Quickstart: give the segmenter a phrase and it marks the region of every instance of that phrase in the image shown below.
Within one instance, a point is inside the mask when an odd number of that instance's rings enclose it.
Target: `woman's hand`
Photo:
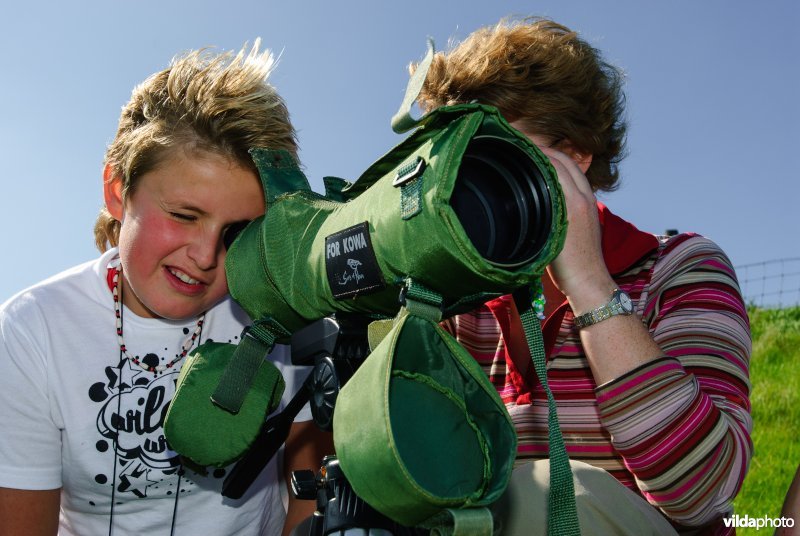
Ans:
[[[567,298],[574,314],[578,316],[607,303],[617,285],[609,273],[604,260],[601,245],[601,228],[594,193],[579,164],[582,160],[550,148],[542,148],[556,170],[564,195],[567,213],[568,227],[564,247],[558,256],[548,267],[548,272],[554,284]],[[581,330],[581,340],[597,384],[601,385],[661,355],[661,349],[656,345],[637,315],[627,316],[616,316]]]
[[[548,268],[548,272],[555,286],[565,295],[576,314],[583,313],[607,302],[616,286],[606,267],[601,247],[601,230],[595,197],[588,180],[578,162],[586,162],[586,168],[591,161],[571,157],[564,153],[553,148],[541,147],[544,154],[549,157],[556,171],[564,194],[568,223],[567,233],[563,249]]]

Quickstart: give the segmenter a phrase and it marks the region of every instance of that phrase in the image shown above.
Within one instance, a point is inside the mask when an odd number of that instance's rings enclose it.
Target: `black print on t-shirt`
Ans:
[[[94,402],[100,405],[96,421],[99,437],[94,446],[97,451],[109,454],[109,463],[103,463],[94,478],[98,484],[114,486],[117,498],[143,498],[155,495],[172,495],[176,493],[190,493],[195,485],[190,479],[183,479],[178,486],[181,464],[179,455],[170,448],[163,434],[163,425],[169,403],[174,395],[178,376],[178,370],[170,370],[156,375],[123,358],[118,366],[104,368],[105,380],[94,383],[89,389],[88,396]],[[225,477],[225,470],[212,472],[214,478]],[[158,356],[153,354],[148,363]]]

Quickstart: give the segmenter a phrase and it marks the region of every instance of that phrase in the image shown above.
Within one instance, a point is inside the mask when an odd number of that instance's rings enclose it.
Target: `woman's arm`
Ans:
[[[741,487],[752,453],[748,368],[751,348],[748,317],[730,261],[714,243],[701,237],[685,235],[670,241],[653,269],[643,319],[637,315],[616,316],[580,330],[581,341],[595,380],[601,420],[645,497],[676,522],[693,526],[703,525],[731,510],[731,502]],[[569,229],[564,248],[548,270],[558,289],[566,296],[574,313],[579,315],[606,303],[616,285],[608,272],[601,249],[601,234],[594,195],[579,165],[561,152],[544,149],[557,171],[566,201]]]
[[[548,274],[558,290],[566,297],[575,316],[583,314],[607,303],[617,285],[607,269],[601,246],[601,231],[595,195],[583,172],[592,160],[585,157],[575,159],[555,149],[543,147],[543,151],[549,158],[557,172],[564,196],[568,221],[568,230],[563,249],[548,268]],[[600,385],[660,356],[662,352],[637,317],[633,316],[615,316],[581,330],[581,341],[596,383]]]
[[[671,240],[654,267],[648,296],[644,305],[644,320],[654,341],[663,353],[659,357],[597,388],[597,397],[602,421],[611,434],[613,442],[647,499],[674,520],[684,525],[699,526],[731,511],[731,503],[741,487],[752,453],[750,404],[749,361],[751,348],[748,318],[730,261],[714,243],[699,236],[682,235]]]
[[[0,534],[7,536],[53,536],[57,534],[58,527],[60,500],[60,489],[46,490],[24,490],[5,488],[0,488]]]

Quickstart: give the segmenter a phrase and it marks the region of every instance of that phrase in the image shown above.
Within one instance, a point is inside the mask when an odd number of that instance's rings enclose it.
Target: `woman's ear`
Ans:
[[[585,175],[592,162],[593,156],[594,155],[585,153],[576,148],[571,142],[567,140],[558,145],[558,149],[571,158],[578,166]]]
[[[113,218],[121,222],[123,218],[124,210],[124,204],[122,196],[122,181],[120,177],[114,173],[110,165],[106,164],[103,173],[103,191],[106,208]]]

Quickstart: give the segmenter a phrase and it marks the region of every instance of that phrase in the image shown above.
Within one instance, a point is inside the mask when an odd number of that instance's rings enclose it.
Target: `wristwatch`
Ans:
[[[593,310],[575,317],[574,321],[576,326],[580,329],[590,326],[617,315],[631,315],[633,312],[633,303],[629,295],[625,292],[617,288],[613,292],[610,300],[608,303]]]

